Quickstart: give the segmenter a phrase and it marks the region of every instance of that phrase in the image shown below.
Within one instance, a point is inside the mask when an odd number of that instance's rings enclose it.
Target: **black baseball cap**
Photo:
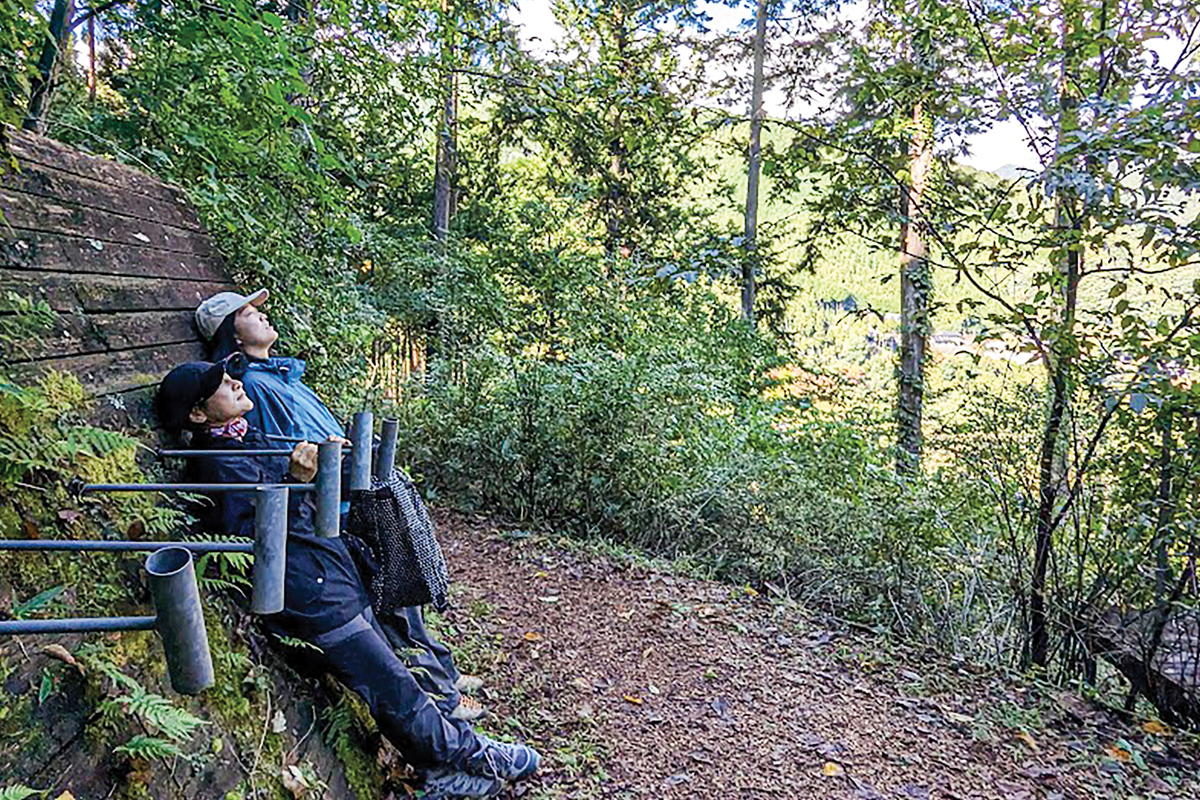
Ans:
[[[185,363],[174,368],[161,382],[156,399],[157,413],[161,424],[169,431],[178,432],[187,426],[192,409],[204,402],[219,389],[226,373],[235,378],[240,378],[245,372],[246,366],[245,357],[239,352],[222,361],[214,363],[201,361]]]

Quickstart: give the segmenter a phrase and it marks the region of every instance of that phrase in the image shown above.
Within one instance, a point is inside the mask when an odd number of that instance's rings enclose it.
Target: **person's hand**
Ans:
[[[297,481],[303,483],[310,483],[318,471],[318,446],[309,442],[301,442],[296,444],[289,457],[289,474]]]
[[[330,434],[327,439],[327,441],[332,442],[337,442],[342,444],[343,446],[352,444],[350,440],[344,437],[334,434]]]

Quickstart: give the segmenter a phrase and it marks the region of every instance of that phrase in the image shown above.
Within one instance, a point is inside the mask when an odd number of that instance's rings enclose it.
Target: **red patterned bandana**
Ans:
[[[238,417],[218,426],[213,426],[208,429],[208,433],[214,437],[230,438],[241,440],[247,432],[249,427],[248,423],[244,417]]]

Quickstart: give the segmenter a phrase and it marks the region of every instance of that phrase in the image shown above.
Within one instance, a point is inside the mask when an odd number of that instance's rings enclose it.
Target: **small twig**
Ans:
[[[267,708],[262,733],[257,748],[253,764],[250,773],[250,778],[252,789],[252,796],[257,797],[256,775],[265,743],[265,738],[270,727],[272,706],[271,699],[271,695],[269,691],[266,692],[266,700]]]
[[[316,712],[314,708],[312,720],[308,729],[303,736],[299,739],[294,747],[289,751],[288,758],[289,761],[296,756],[297,756],[300,748],[304,742],[312,732],[314,730],[317,717]]]

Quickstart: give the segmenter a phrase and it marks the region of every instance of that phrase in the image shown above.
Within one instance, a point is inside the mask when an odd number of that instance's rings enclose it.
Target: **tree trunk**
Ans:
[[[38,74],[32,83],[30,101],[27,116],[22,125],[23,129],[40,134],[44,132],[46,113],[49,107],[51,96],[63,60],[58,57],[67,47],[75,5],[74,0],[55,0],[48,31],[38,65]]]
[[[443,244],[447,240],[454,209],[453,192],[454,179],[457,166],[456,148],[457,120],[457,77],[453,67],[455,46],[452,39],[453,33],[449,24],[449,0],[442,0],[442,18],[443,34],[442,51],[443,89],[442,96],[443,102],[441,123],[439,127],[435,168],[433,215],[433,231],[436,239]]]
[[[929,326],[929,306],[931,283],[924,233],[926,221],[923,203],[932,163],[933,149],[932,125],[920,102],[913,105],[911,121],[913,128],[908,155],[909,182],[901,194],[902,223],[900,237],[901,335],[900,370],[897,415],[897,471],[902,474],[917,474],[920,470],[923,443],[922,426],[924,374]]]
[[[755,273],[755,259],[759,190],[761,166],[761,131],[765,114],[763,101],[764,89],[764,63],[765,59],[768,0],[758,0],[756,15],[756,30],[754,42],[754,56],[752,98],[750,110],[750,135],[748,152],[747,187],[745,214],[744,243],[745,255],[742,268],[742,318],[753,325],[755,320],[756,278]]]
[[[609,137],[609,168],[605,204],[605,249],[608,254],[629,257],[632,253],[632,247],[629,241],[629,221],[631,217],[627,187],[626,145],[624,138],[624,121],[620,103],[612,103],[608,115]],[[627,87],[630,69],[629,58],[629,35],[626,6],[624,0],[620,0],[613,8],[611,23],[613,42],[621,88]]]
[[[1059,186],[1055,206],[1055,227],[1060,233],[1061,259],[1059,265],[1062,305],[1058,329],[1050,332],[1049,342],[1051,403],[1039,453],[1039,502],[1035,532],[1035,553],[1030,590],[1030,632],[1028,654],[1030,663],[1042,667],[1048,665],[1050,644],[1046,603],[1048,566],[1053,557],[1055,508],[1059,492],[1060,478],[1055,468],[1071,387],[1071,378],[1077,355],[1074,337],[1078,284],[1082,273],[1082,250],[1083,210],[1079,200],[1067,186]],[[1078,56],[1070,45],[1071,33],[1078,28],[1080,10],[1076,0],[1062,0],[1062,35],[1063,61],[1060,74],[1060,109],[1056,153],[1061,153],[1069,136],[1077,127]],[[1067,165],[1056,162],[1055,167],[1061,168]]]

